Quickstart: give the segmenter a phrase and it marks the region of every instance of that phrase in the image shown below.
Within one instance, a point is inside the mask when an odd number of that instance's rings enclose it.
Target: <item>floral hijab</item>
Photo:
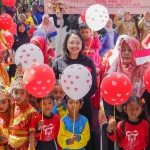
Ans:
[[[150,63],[148,62],[142,65],[137,66],[136,63],[134,56],[133,54],[133,59],[131,63],[125,66],[121,63],[123,62],[122,60],[122,56],[121,54],[122,50],[123,42],[126,42],[130,47],[133,53],[134,52],[140,50],[140,45],[139,41],[134,38],[130,37],[127,37],[123,39],[121,43],[121,50],[120,48],[119,56],[117,58],[115,67],[113,71],[111,72],[118,72],[123,73],[130,79],[132,86],[132,95],[136,96],[141,97],[145,90],[144,81],[143,77],[146,70],[150,65]]]

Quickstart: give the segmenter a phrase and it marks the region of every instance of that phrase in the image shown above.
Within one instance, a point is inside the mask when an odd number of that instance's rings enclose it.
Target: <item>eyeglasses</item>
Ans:
[[[77,43],[73,42],[68,42],[69,45],[74,46],[74,45],[78,46],[82,44],[82,42],[75,42]]]

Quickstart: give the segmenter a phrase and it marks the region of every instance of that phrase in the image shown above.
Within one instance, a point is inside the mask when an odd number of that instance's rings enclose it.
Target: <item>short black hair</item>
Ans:
[[[84,23],[79,24],[79,26],[78,30],[80,31],[82,29],[90,29],[91,30],[86,23],[82,22]]]
[[[44,100],[45,99],[52,99],[53,103],[54,102],[54,98],[51,92],[50,94],[43,98],[38,98],[37,100],[38,104],[40,103],[42,99]]]
[[[68,100],[70,97],[66,95],[64,99],[65,99],[66,105],[68,101]],[[79,99],[80,103],[80,105],[83,101],[83,99]]]
[[[79,36],[80,40],[81,38],[82,43],[82,47],[80,53],[79,51],[79,56],[80,56],[84,55],[82,54],[84,49],[85,49],[85,42],[83,37],[79,31],[75,30],[70,30],[66,36],[66,37],[63,44],[62,52],[62,56],[64,60],[68,60],[69,56],[69,52],[67,48],[67,43],[70,36],[74,34],[78,36]]]

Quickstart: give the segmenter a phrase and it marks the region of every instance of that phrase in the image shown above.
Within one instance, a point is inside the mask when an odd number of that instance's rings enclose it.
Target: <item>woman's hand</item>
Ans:
[[[113,131],[115,134],[116,130],[116,126],[117,124],[115,119],[114,116],[111,116],[109,119],[109,124],[107,128],[107,131],[111,131],[109,132]]]

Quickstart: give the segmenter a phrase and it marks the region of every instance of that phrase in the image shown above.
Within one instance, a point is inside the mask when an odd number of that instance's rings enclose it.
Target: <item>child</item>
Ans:
[[[10,99],[10,94],[9,96],[7,89],[6,91],[2,84],[4,83],[0,83],[0,150],[5,150],[6,148],[6,144],[8,140],[9,134],[9,121],[10,117],[9,113]]]
[[[56,101],[56,103],[52,110],[52,112],[60,116],[60,118],[61,118],[68,114],[68,110],[66,109],[66,105],[64,99],[65,94],[62,88],[61,84],[59,80],[56,80],[56,82],[53,90],[52,93]]]
[[[83,104],[83,102],[84,101],[80,100],[75,101],[68,97],[66,99],[66,105],[69,112],[69,114],[62,118],[60,122],[60,129],[58,135],[57,140],[62,149],[65,150],[73,149],[78,150],[84,150],[84,148],[87,144],[90,138],[90,133],[89,124],[87,118],[79,114],[79,110],[80,110]],[[75,119],[74,117],[75,114]],[[72,132],[74,131],[74,133]],[[73,129],[74,127],[74,130]]]
[[[32,13],[31,10],[27,9],[25,13],[26,17],[26,19],[25,23],[27,26],[34,25],[34,21],[32,17]]]
[[[35,122],[35,118],[37,118],[37,113],[35,109],[28,103],[27,98],[28,94],[25,88],[24,87],[22,75],[23,75],[23,71],[20,66],[20,68],[17,69],[15,77],[11,84],[12,95],[12,99],[14,102],[10,111],[11,118],[10,119],[10,128],[9,133],[10,131],[9,142],[10,150],[26,150],[26,149],[30,150],[34,150],[34,143],[36,126]]]
[[[143,150],[148,146],[149,134],[149,126],[147,121],[147,117],[145,104],[145,100],[143,98],[142,101],[139,97],[133,96],[132,95],[124,105],[123,108],[124,115],[123,120],[118,123],[117,125],[117,127],[115,122],[110,123],[107,128],[108,136],[112,141],[118,140],[117,141],[120,147],[124,149],[122,150]]]
[[[40,108],[38,107],[37,98],[33,96],[30,94],[28,94],[28,102],[38,111],[36,112],[40,112]]]
[[[88,56],[92,59],[96,68],[97,75],[98,73],[99,75],[101,71],[102,73],[103,67],[100,63],[99,48],[100,50],[101,44],[101,43],[98,37],[98,36],[97,32],[93,32],[93,36],[90,34],[92,34],[91,30],[87,25],[86,23],[81,23],[79,26],[79,31],[82,35],[85,41],[85,49],[83,53]]]
[[[38,119],[37,117],[38,123],[38,124],[36,132],[37,145],[36,150],[46,150],[48,149],[53,150],[57,150],[56,140],[60,126],[60,121],[59,117],[51,112],[52,109],[54,104],[54,97],[50,94],[42,100],[41,98],[39,101],[40,108],[43,112],[44,113],[40,112],[38,114]],[[43,107],[43,111],[42,108],[42,106]],[[42,116],[43,113],[43,118]],[[43,106],[42,105],[43,102]]]

